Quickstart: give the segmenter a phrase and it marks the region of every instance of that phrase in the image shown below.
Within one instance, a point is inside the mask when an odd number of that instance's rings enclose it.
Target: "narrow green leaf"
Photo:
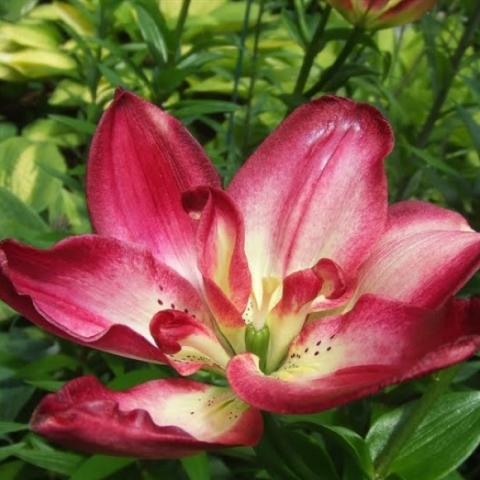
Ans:
[[[434,155],[430,154],[427,150],[421,149],[416,148],[410,145],[406,145],[406,148],[411,152],[423,160],[429,165],[434,168],[447,174],[457,177],[460,175],[457,170],[449,165],[439,158]]]
[[[94,133],[96,126],[92,123],[88,121],[61,115],[51,114],[49,117],[72,128],[72,130],[90,135]]]
[[[39,389],[44,390],[50,392],[55,392],[61,389],[65,382],[52,380],[27,380],[26,383],[31,385]]]
[[[161,65],[167,62],[167,50],[166,43],[160,30],[153,19],[143,7],[139,5],[135,5],[135,9],[137,13],[139,26],[142,35],[152,55]]]
[[[183,117],[196,116],[213,113],[224,112],[233,112],[240,107],[236,104],[231,102],[216,100],[218,101],[193,100],[188,101],[183,101],[178,103],[171,109],[173,114],[176,116]]]
[[[11,454],[27,462],[50,471],[65,475],[70,475],[75,470],[82,459],[82,456],[77,454],[55,450],[43,450],[26,447],[15,449],[15,451]]]
[[[476,150],[480,152],[480,124],[476,122],[470,112],[464,108],[458,105],[457,111],[462,119],[472,139],[473,144]]]
[[[10,457],[23,448],[25,444],[22,442],[17,444],[9,445],[4,447],[0,447],[0,461],[2,460]]]
[[[11,422],[0,421],[0,435],[2,435],[23,430],[28,430],[28,425],[26,424]]]
[[[98,64],[98,67],[104,76],[109,82],[112,86],[117,87],[122,87],[126,90],[127,86],[123,79],[112,69],[109,67],[103,64]]]

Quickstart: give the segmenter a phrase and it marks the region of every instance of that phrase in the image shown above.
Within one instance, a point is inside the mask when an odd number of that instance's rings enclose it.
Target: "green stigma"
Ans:
[[[245,340],[246,350],[258,356],[260,360],[259,366],[262,371],[265,371],[267,353],[269,344],[270,334],[268,326],[264,326],[258,331],[253,325],[247,325],[245,333]]]

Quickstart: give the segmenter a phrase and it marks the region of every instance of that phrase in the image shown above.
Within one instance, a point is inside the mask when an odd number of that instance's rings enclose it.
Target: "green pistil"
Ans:
[[[245,337],[246,350],[258,356],[260,360],[259,366],[262,371],[265,371],[266,365],[266,360],[269,343],[270,333],[267,325],[258,330],[252,325],[248,325],[246,328]]]

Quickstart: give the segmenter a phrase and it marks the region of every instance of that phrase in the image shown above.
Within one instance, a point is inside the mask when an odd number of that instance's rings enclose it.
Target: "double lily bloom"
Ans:
[[[451,298],[477,270],[480,260],[480,237],[459,214],[419,201],[404,201],[388,207],[383,161],[394,145],[389,124],[375,108],[338,97],[324,97],[298,108],[265,140],[225,190],[204,151],[176,119],[132,94],[120,90],[100,123],[92,144],[87,173],[87,202],[96,234],[68,238],[46,251],[6,240],[1,243],[0,297],[28,319],[48,331],[79,344],[137,359],[171,365],[182,377],[204,369],[225,376],[229,386],[218,386],[181,378],[154,380],[125,391],[111,391],[90,376],[68,382],[58,393],[47,395],[36,409],[31,422],[33,430],[61,444],[86,451],[154,458],[176,457],[215,447],[256,444],[262,433],[261,410],[288,414],[316,412],[377,392],[386,385],[410,379],[465,359],[480,345],[480,300],[459,300]]]
[[[350,23],[370,29],[376,29],[396,26],[408,23],[418,19],[431,8],[436,4],[438,0],[327,0],[327,2],[340,12]]]

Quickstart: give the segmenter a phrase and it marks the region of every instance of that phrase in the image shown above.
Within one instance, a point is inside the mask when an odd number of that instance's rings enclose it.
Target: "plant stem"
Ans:
[[[85,59],[91,58],[91,63],[90,68],[93,76],[87,82],[89,87],[91,99],[87,109],[87,121],[95,123],[98,112],[97,99],[97,92],[98,86],[101,76],[98,65],[101,61],[102,54],[102,50],[101,46],[97,46],[94,51],[92,47],[93,55],[87,55]],[[105,35],[105,9],[100,2],[97,12],[96,34],[98,38],[103,39]]]
[[[241,74],[242,74],[243,60],[245,48],[245,44],[248,31],[249,22],[251,10],[251,6],[254,0],[247,0],[246,5],[241,34],[240,35],[239,51],[235,68],[234,77],[234,82],[231,100],[233,104],[236,103],[238,98],[238,91]],[[233,142],[234,116],[234,112],[231,112],[229,116],[226,138],[226,155],[228,160],[232,159],[233,154],[232,150]]]
[[[177,22],[175,30],[175,36],[176,44],[173,57],[172,59],[172,63],[175,63],[180,54],[181,48],[181,39],[186,21],[191,0],[183,0],[182,3],[181,8]]]
[[[257,67],[259,47],[259,41],[261,28],[261,22],[264,11],[265,0],[260,0],[260,5],[255,28],[253,49],[252,56],[252,69],[247,97],[244,128],[243,152],[245,151],[250,141],[250,127],[252,103],[257,73]]]
[[[429,113],[418,135],[415,145],[418,149],[425,147],[447,97],[450,89],[461,65],[461,61],[467,49],[470,45],[478,28],[480,27],[480,2],[475,2],[475,6],[456,49],[451,59],[451,68],[448,76],[436,95]]]
[[[457,373],[459,366],[455,366],[436,373],[432,377],[432,382],[429,388],[417,402],[404,420],[397,427],[392,433],[384,448],[380,453],[375,463],[376,477],[378,480],[383,479],[388,475],[390,466],[400,452],[404,445],[409,440],[437,400],[448,388],[451,382]]]
[[[357,40],[363,32],[362,26],[354,26],[341,51],[333,64],[324,71],[317,82],[304,94],[308,97],[310,97],[321,91],[333,80],[345,63],[357,44]]]
[[[323,14],[320,18],[314,33],[310,41],[307,46],[303,60],[296,82],[293,92],[294,96],[302,94],[315,58],[321,49],[320,41],[322,37],[329,17],[331,12],[331,7],[328,5],[324,10]]]

